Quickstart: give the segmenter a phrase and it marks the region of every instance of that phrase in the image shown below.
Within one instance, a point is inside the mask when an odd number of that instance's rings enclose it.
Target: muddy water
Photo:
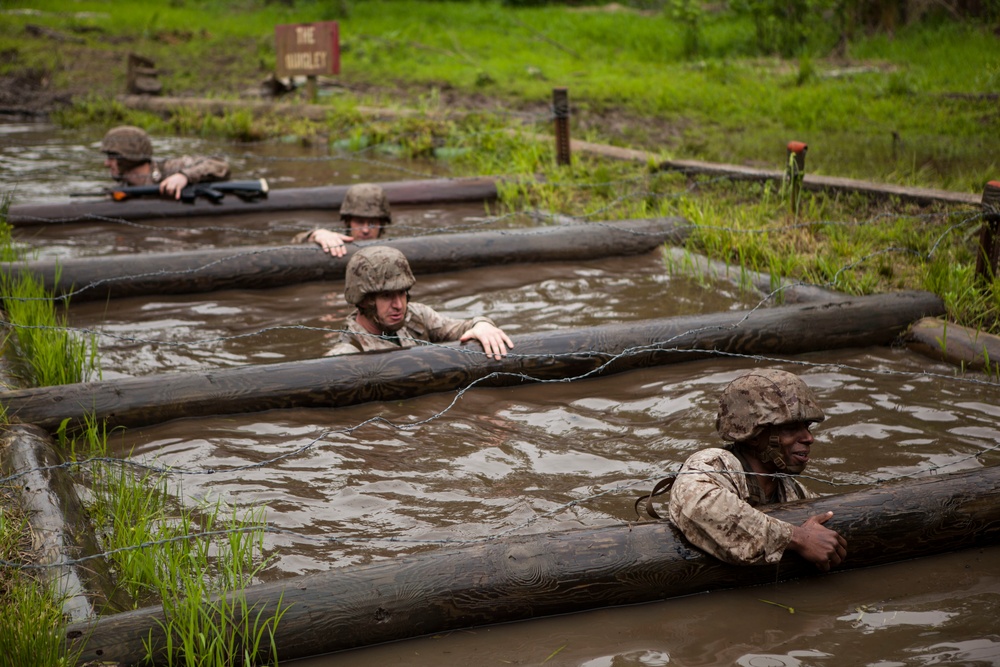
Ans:
[[[820,427],[806,484],[823,494],[860,489],[902,475],[959,470],[998,464],[1000,392],[994,383],[956,377],[955,370],[898,348],[820,352],[780,361],[724,357],[647,369],[602,379],[458,392],[338,409],[289,410],[172,422],[117,434],[112,445],[120,455],[175,468],[179,495],[268,508],[268,522],[289,532],[266,538],[272,561],[262,579],[272,580],[504,535],[620,524],[633,518],[631,502],[669,467],[716,439],[711,430],[717,393],[739,372],[760,362],[800,372],[816,392],[829,417]],[[1000,664],[1000,546],[772,586],[695,596],[661,603],[464,631],[302,661],[301,665],[466,665],[470,663],[610,667],[629,665],[869,665]],[[101,356],[106,378],[308,359],[321,355],[345,315],[341,283],[316,283],[280,289],[121,300],[72,306],[71,324],[103,331]],[[419,277],[413,296],[455,317],[488,311],[516,338],[519,333],[745,307],[751,302],[725,287],[668,276],[656,252],[644,256],[582,263],[503,267]],[[150,252],[156,240],[143,232],[114,243],[68,227],[37,242],[54,254]],[[163,231],[162,247],[232,245],[229,231]],[[411,214],[415,226],[473,223],[482,210],[461,208]],[[246,221],[246,227],[268,229],[269,220]]]

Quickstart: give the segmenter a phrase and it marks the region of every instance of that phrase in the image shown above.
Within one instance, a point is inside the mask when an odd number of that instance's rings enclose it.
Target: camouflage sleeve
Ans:
[[[349,354],[361,353],[363,350],[354,344],[350,340],[342,339],[331,348],[324,353],[324,357],[337,356]]]
[[[202,156],[186,156],[170,159],[163,162],[161,169],[162,179],[178,172],[184,174],[188,179],[189,184],[204,182],[227,180],[230,174],[228,163],[224,160],[217,158]]]
[[[292,244],[297,244],[310,243],[312,233],[318,229],[318,227],[314,227],[313,229],[297,233],[292,239]]]
[[[778,563],[791,539],[794,527],[751,507],[746,500],[749,496],[746,480],[738,460],[730,452],[720,449],[706,449],[694,454],[686,461],[671,490],[669,505],[669,518],[693,545],[723,561],[734,564]]]
[[[411,302],[408,307],[411,314],[411,322],[420,326],[424,331],[429,341],[435,343],[455,341],[459,340],[463,334],[480,322],[486,322],[494,324],[490,318],[481,316],[463,320],[442,316],[431,308],[422,304]]]

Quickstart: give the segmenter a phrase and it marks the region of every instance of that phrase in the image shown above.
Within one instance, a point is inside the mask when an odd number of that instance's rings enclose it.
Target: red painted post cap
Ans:
[[[806,143],[796,141],[792,141],[787,144],[788,151],[794,153],[798,153],[806,151],[808,147]]]

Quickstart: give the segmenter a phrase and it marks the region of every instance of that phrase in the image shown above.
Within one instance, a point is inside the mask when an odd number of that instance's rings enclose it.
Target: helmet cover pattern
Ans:
[[[347,191],[340,209],[340,216],[342,220],[347,216],[382,219],[386,223],[391,222],[391,217],[389,203],[383,188],[376,184],[363,183],[351,186]]]
[[[361,303],[366,295],[382,292],[407,291],[416,283],[415,278],[403,253],[395,248],[380,245],[362,248],[352,255],[346,267],[344,299],[349,303],[356,306]]]
[[[741,442],[754,438],[766,427],[798,422],[822,422],[826,417],[819,407],[813,393],[800,377],[788,372],[776,369],[762,369],[752,371],[733,380],[723,391],[716,420],[716,429],[723,439],[730,442]]]
[[[108,131],[102,140],[100,150],[111,157],[126,160],[130,162],[140,163],[150,161],[153,155],[153,149],[150,137],[143,129],[133,126],[119,126]]]

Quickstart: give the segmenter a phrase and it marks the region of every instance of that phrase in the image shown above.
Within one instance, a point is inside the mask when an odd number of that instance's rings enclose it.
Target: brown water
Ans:
[[[717,441],[712,428],[717,392],[739,372],[760,362],[796,371],[814,388],[829,418],[820,426],[806,485],[823,494],[857,490],[893,477],[998,465],[1000,393],[996,384],[898,348],[868,348],[815,353],[778,361],[722,356],[597,379],[462,391],[337,409],[305,409],[176,421],[129,431],[112,442],[117,452],[157,465],[177,467],[178,494],[241,506],[266,505],[270,524],[290,532],[266,537],[273,562],[262,578],[276,579],[505,535],[620,524],[633,518],[633,499],[694,450]],[[743,666],[852,665],[1000,665],[1000,546],[776,585],[464,631],[300,661],[300,665],[575,665],[583,667],[734,664]],[[341,283],[314,283],[280,289],[126,299],[71,307],[71,325],[101,330],[101,358],[106,378],[308,359],[321,355],[345,314]],[[419,277],[412,296],[456,317],[488,312],[515,338],[520,333],[748,307],[755,302],[720,284],[705,285],[666,273],[656,252],[640,257],[560,264],[496,267]],[[101,233],[72,226],[49,227],[33,240],[56,256],[236,245],[228,222],[222,231],[124,232],[118,224]],[[406,212],[414,228],[476,224],[481,206]],[[271,242],[282,243],[291,229],[281,220]],[[247,220],[246,228],[267,230],[273,220]],[[268,163],[272,178],[280,178],[278,163]],[[73,153],[64,136],[61,151]]]

